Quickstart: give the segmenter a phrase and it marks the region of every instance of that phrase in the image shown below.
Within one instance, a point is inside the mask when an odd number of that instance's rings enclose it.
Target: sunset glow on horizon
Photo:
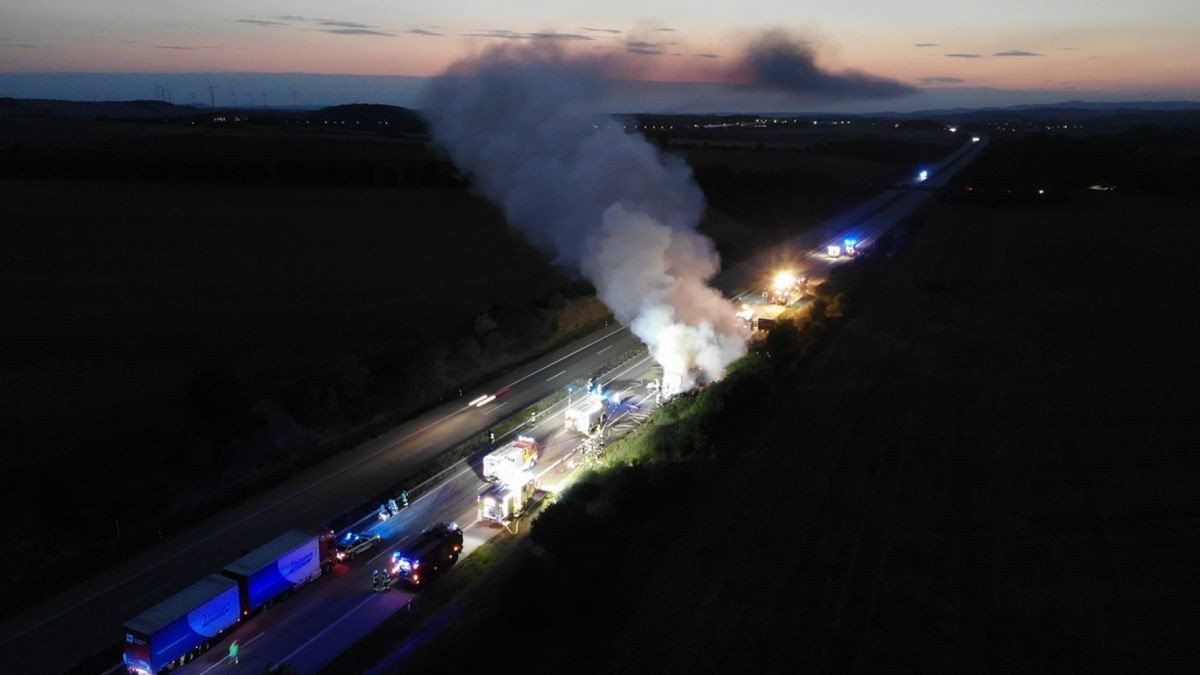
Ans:
[[[924,88],[980,88],[1127,92],[1195,98],[1200,88],[1200,43],[1194,37],[1200,22],[1200,3],[1177,1],[1144,3],[1016,0],[1000,4],[933,2],[908,7],[868,0],[848,0],[835,7],[796,6],[760,0],[699,7],[679,2],[610,2],[602,6],[571,0],[538,7],[477,1],[384,7],[368,2],[211,2],[201,6],[176,0],[123,2],[119,8],[92,2],[10,0],[0,12],[0,73],[84,72],[89,73],[291,73],[435,76],[457,60],[492,45],[520,40],[549,40],[578,52],[621,55],[633,79],[687,82],[729,82],[729,72],[750,33],[776,27],[809,41],[821,67],[834,71],[854,70]]]

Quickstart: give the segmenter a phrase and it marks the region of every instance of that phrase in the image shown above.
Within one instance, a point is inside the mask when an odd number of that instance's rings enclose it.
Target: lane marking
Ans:
[[[597,351],[596,354],[600,354],[605,352],[613,347],[613,345],[609,345]]]
[[[507,405],[510,401],[506,401],[499,404],[488,409],[484,414],[486,415],[490,415],[494,412]]]
[[[328,632],[341,622],[357,611],[368,602],[376,598],[378,593],[373,593],[365,598],[351,610],[330,624],[295,650],[284,657],[272,666],[271,670],[276,670],[283,664]]]
[[[567,372],[565,369],[553,375],[546,379],[546,382],[549,382],[566,373]]]
[[[620,326],[620,327],[586,344],[566,355],[514,381],[508,386],[511,387],[529,378],[542,372],[566,359],[599,343],[620,332],[627,330],[627,326]]]
[[[215,668],[216,668],[229,659],[228,653],[224,657],[201,672],[200,675],[204,675]],[[264,635],[266,631],[263,631],[239,646],[244,647],[248,645]]]

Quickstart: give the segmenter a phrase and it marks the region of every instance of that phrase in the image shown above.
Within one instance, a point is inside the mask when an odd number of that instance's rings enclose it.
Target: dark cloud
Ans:
[[[623,32],[621,30],[609,28],[585,27],[580,27],[579,30],[590,32],[594,32],[614,34],[620,34]]]
[[[286,26],[289,24],[278,21],[251,19],[240,19],[236,22],[265,27],[279,27]]]
[[[1013,49],[994,53],[993,56],[1004,57],[1029,57],[1042,56],[1041,54],[1023,50]]]
[[[327,27],[339,28],[362,29],[371,29],[375,28],[374,26],[353,22],[325,19],[316,19],[315,22],[319,25]]]
[[[41,48],[41,45],[32,44],[28,43],[0,43],[0,48]]]
[[[194,46],[172,45],[154,45],[154,49],[188,51],[192,50],[213,49],[216,47],[208,46]]]
[[[1072,47],[1060,47],[1061,50],[1068,51],[1078,51],[1079,49],[1080,48]]]
[[[595,38],[576,33],[543,32],[523,33],[502,29],[487,29],[465,34],[468,37],[475,37],[520,40],[524,39],[537,40],[591,41]]]
[[[579,40],[590,41],[595,39],[589,36],[576,33],[544,32],[536,32],[527,34],[526,38],[535,39],[568,40]]]
[[[625,50],[630,53],[642,55],[661,55],[665,53],[664,47],[670,43],[651,42],[642,40],[627,40],[625,43]]]
[[[948,53],[944,56],[955,58],[964,58],[971,59],[982,58],[982,55],[973,53]]]
[[[939,46],[939,43],[930,43],[927,42],[923,43],[917,43],[913,45],[916,47],[921,48]]]
[[[513,31],[501,29],[481,29],[471,33],[464,34],[465,36],[470,37],[498,38],[505,39],[522,39],[525,35]]]
[[[856,71],[828,72],[817,66],[812,48],[803,42],[793,39],[782,31],[766,31],[749,45],[735,72],[738,77],[758,86],[801,94],[808,94],[841,99],[878,99],[914,93],[917,89],[901,82]]]
[[[321,32],[339,35],[346,35],[383,36],[394,37],[396,34],[377,30],[360,28],[332,28],[328,29],[322,29]]]
[[[923,84],[955,84],[966,81],[961,78],[949,76],[932,76],[930,77],[922,77],[919,81]]]
[[[677,30],[676,29],[668,27],[661,27],[657,29],[657,31],[662,32],[674,32]]]
[[[414,28],[404,31],[409,34],[421,35],[426,36],[442,36],[442,33],[421,28]]]
[[[278,15],[272,18],[280,22],[299,22],[311,24],[319,27],[318,31],[332,34],[345,35],[361,35],[394,36],[396,34],[382,30],[377,26],[357,22],[315,17],[309,17],[298,15]],[[255,23],[261,25],[286,25],[281,23],[251,20],[241,20],[246,23]]]
[[[720,58],[720,55],[715,53],[696,53],[695,56],[704,58],[708,58],[713,59]]]

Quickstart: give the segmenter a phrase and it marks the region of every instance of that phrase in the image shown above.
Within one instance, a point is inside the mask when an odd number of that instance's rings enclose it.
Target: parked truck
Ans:
[[[515,440],[491,452],[484,456],[482,469],[484,479],[491,481],[502,481],[511,473],[529,470],[534,466],[540,457],[540,446],[532,437],[520,436]]]
[[[604,422],[608,408],[602,395],[589,395],[571,404],[564,413],[566,430],[588,435],[595,432]]]
[[[402,549],[394,552],[392,556],[391,565],[387,570],[389,578],[412,588],[417,588],[427,583],[447,569],[457,561],[463,546],[463,533],[456,523],[440,523],[418,535],[416,540]]]
[[[210,575],[124,624],[124,662],[128,672],[140,675],[153,675],[186,663],[205,651],[245,617],[331,569],[336,561],[333,543],[334,533],[329,530],[293,530],[226,566],[221,573]]]
[[[489,485],[479,494],[477,502],[477,515],[480,520],[504,524],[521,515],[535,500],[538,490],[535,478],[528,472],[510,483]]]
[[[319,577],[323,571],[333,564],[335,558],[331,533],[296,530],[284,534],[226,566],[221,572],[238,583],[243,616],[250,614],[295,589]]]
[[[123,627],[125,635],[123,660],[128,671],[142,675],[153,675],[186,663],[205,651],[238,623],[241,618],[238,581],[219,574],[212,574],[125,623]]]

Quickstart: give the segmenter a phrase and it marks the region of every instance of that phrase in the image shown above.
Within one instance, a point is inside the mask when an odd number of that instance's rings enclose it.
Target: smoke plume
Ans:
[[[474,187],[503,209],[509,222],[536,244],[592,281],[601,300],[648,346],[654,358],[669,372],[712,380],[720,377],[728,364],[746,352],[745,342],[737,326],[731,304],[706,283],[719,269],[719,259],[711,241],[695,230],[704,210],[703,196],[684,161],[664,155],[638,135],[627,133],[618,122],[597,112],[604,78],[615,66],[602,58],[571,56],[556,45],[509,45],[497,46],[458,63],[430,87],[425,107],[436,139],[459,169],[471,176]]]
[[[768,30],[759,35],[747,45],[733,73],[734,77],[752,85],[794,93],[846,100],[851,99],[875,99],[899,96],[915,93],[916,89],[901,82],[853,70],[833,72],[823,70],[816,64],[814,51],[807,41],[796,39],[779,30]]]

